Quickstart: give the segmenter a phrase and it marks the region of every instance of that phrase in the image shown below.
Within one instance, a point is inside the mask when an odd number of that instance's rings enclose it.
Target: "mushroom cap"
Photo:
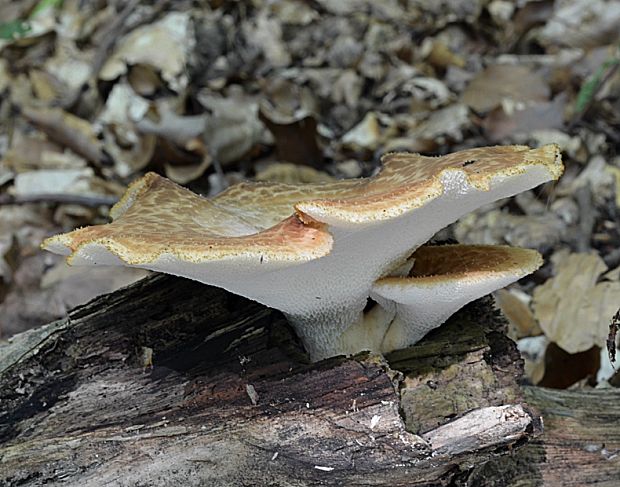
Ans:
[[[414,265],[408,277],[388,277],[380,279],[373,285],[371,296],[385,307],[396,306],[396,318],[384,338],[380,349],[385,352],[404,347],[416,342],[433,329],[437,327],[464,305],[487,294],[503,287],[533,272],[542,265],[542,256],[534,250],[504,246],[472,245],[421,246],[413,255]]]
[[[297,210],[322,222],[332,224],[368,223],[395,218],[423,206],[444,193],[447,179],[455,172],[462,174],[468,185],[480,191],[489,191],[493,182],[524,174],[532,169],[544,167],[550,179],[557,179],[563,172],[558,145],[550,144],[537,149],[517,145],[474,148],[436,157],[431,157],[407,153],[389,153],[382,157],[383,169],[374,177],[358,180],[351,180],[345,194],[322,197],[318,192],[311,201],[301,201],[294,206]]]
[[[203,198],[154,173],[149,173],[132,184],[122,198],[109,212],[114,224],[89,227],[46,239],[42,245],[44,249],[63,254],[85,254],[84,246],[102,245],[127,264],[143,264],[155,261],[162,253],[171,253],[180,260],[196,262],[244,257],[268,257],[275,260],[306,261],[327,255],[331,249],[331,237],[323,223],[346,226],[370,224],[395,218],[421,207],[444,193],[447,180],[456,172],[463,176],[469,186],[481,191],[489,191],[492,181],[522,174],[533,168],[544,169],[549,179],[557,179],[563,170],[557,146],[552,144],[533,150],[525,146],[502,146],[475,148],[437,157],[430,157],[406,153],[389,153],[382,158],[383,168],[376,176],[319,184],[291,185],[276,183],[240,183],[211,199]]]
[[[245,218],[244,206],[223,208],[216,201],[203,198],[155,173],[147,173],[144,177],[134,182],[109,213],[114,223],[88,227],[49,238],[43,244],[43,248],[57,253],[70,254],[68,260],[70,264],[83,259],[88,263],[89,253],[105,254],[104,249],[125,263],[131,265],[147,264],[155,261],[164,254],[169,254],[176,260],[196,263],[231,259],[268,262],[281,261],[292,263],[314,259],[326,255],[330,252],[333,240],[325,225],[317,222],[303,222],[290,211],[286,218],[272,217],[261,222]]]
[[[67,262],[78,265],[128,265],[183,276],[218,286],[283,311],[296,328],[314,359],[334,355],[338,338],[351,324],[359,322],[373,283],[404,263],[414,250],[427,241],[440,229],[481,205],[516,194],[558,177],[563,169],[557,145],[549,145],[537,149],[515,146],[477,148],[437,157],[400,153],[388,154],[383,159],[384,167],[377,175],[368,178],[302,185],[274,183],[241,183],[212,198],[203,198],[153,173],[148,174],[133,184],[122,199],[111,211],[113,223],[80,229],[45,240],[43,248],[68,256]]]

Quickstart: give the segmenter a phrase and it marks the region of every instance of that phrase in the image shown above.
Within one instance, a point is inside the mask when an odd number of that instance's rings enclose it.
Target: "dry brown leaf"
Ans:
[[[609,200],[613,198],[616,191],[616,168],[608,164],[603,156],[598,154],[589,159],[585,167],[574,179],[566,178],[566,180],[561,180],[557,187],[557,195],[573,196],[578,189],[589,185],[594,201],[599,205],[603,205]]]
[[[501,64],[497,64],[488,67],[470,82],[462,95],[462,101],[475,111],[483,113],[501,105],[504,100],[508,99],[516,102],[543,102],[549,99],[550,91],[549,87],[542,77],[525,66]]]
[[[30,196],[52,194],[79,194],[86,195],[92,193],[91,186],[91,181],[94,177],[94,173],[92,169],[88,168],[81,169],[51,170],[41,170],[25,172],[16,175],[11,193],[17,196]]]
[[[186,148],[187,144],[191,141],[203,135],[207,122],[208,114],[194,115],[178,115],[167,101],[157,103],[157,113],[159,118],[156,122],[148,118],[143,118],[137,122],[137,126],[141,133],[156,135],[173,143],[182,148]]]
[[[482,125],[489,140],[496,142],[512,138],[519,135],[527,136],[533,131],[559,129],[564,126],[564,114],[567,97],[563,93],[550,102],[542,101],[537,103],[514,107],[512,113],[508,113],[504,104],[494,109],[485,117]]]
[[[212,159],[205,146],[199,139],[195,139],[195,144],[187,143],[187,149],[192,152],[188,154],[190,157],[177,158],[176,160],[168,160],[164,162],[164,169],[167,177],[180,184],[186,184],[202,176],[212,163]]]
[[[60,91],[59,88],[60,83],[56,80],[49,73],[39,70],[34,69],[29,72],[29,76],[33,91],[37,99],[47,103],[51,102],[58,97]]]
[[[156,91],[162,87],[162,82],[152,66],[148,66],[142,64],[132,65],[127,78],[130,85],[137,94],[144,96],[152,96]]]
[[[550,212],[540,215],[514,215],[498,209],[494,209],[483,214],[473,213],[461,218],[454,227],[454,233],[457,240],[463,243],[506,244],[529,248],[534,248],[542,251],[551,248],[559,242],[566,233],[566,225],[560,218]]]
[[[103,195],[117,195],[122,186],[112,181],[107,181],[95,176],[93,169],[88,167],[77,169],[44,169],[20,173],[15,176],[13,186],[9,189],[9,193],[17,197],[24,197],[72,195],[96,198]]]
[[[597,284],[599,277],[608,268],[597,254],[576,253],[563,258],[556,266],[555,276],[536,288],[533,295],[533,308],[535,316],[546,336],[568,353],[584,352],[594,346],[603,347],[607,336],[609,323],[620,302],[620,282],[602,282]]]
[[[63,155],[60,147],[56,144],[48,140],[41,134],[37,137],[27,135],[21,131],[16,131],[11,141],[11,145],[9,149],[5,154],[2,160],[6,167],[11,169],[16,172],[22,172],[40,169],[65,168],[76,168],[83,167],[87,164],[85,160],[76,155],[72,161],[63,167],[48,163],[53,154]]]
[[[173,11],[155,23],[143,26],[133,30],[118,43],[118,47],[103,66],[99,75],[101,79],[111,81],[126,73],[130,65],[141,64],[151,66],[159,71],[164,81],[175,91],[179,91],[186,87],[188,82],[186,71],[188,53],[192,51],[195,41],[192,29],[191,16],[190,12],[177,12]]]
[[[102,162],[104,158],[101,141],[99,141],[91,124],[87,121],[63,110],[58,108],[46,108],[22,107],[22,114],[32,123],[42,130],[51,140],[69,148],[79,155],[98,165]]]
[[[74,40],[60,36],[53,56],[48,59],[44,66],[45,72],[51,75],[66,87],[71,90],[79,90],[89,79],[92,75],[92,58],[93,54],[92,50],[88,51],[78,49]]]
[[[442,40],[434,39],[431,42],[427,59],[432,65],[443,69],[452,65],[461,68],[465,67],[466,62],[462,56],[450,49]]]
[[[124,142],[123,137],[128,134],[122,131],[123,127],[115,127],[109,130],[104,130],[103,137],[104,142],[107,153],[111,156],[114,162],[114,169],[117,174],[122,177],[126,177],[146,167],[152,159],[156,146],[156,137],[148,134],[138,136],[129,144],[119,143]]]
[[[230,93],[227,98],[212,94],[206,91],[199,93],[198,98],[201,104],[210,112],[206,120],[203,139],[208,148],[210,155],[222,164],[230,163],[238,160],[242,157],[256,144],[264,140],[266,131],[258,116],[258,105],[256,101],[237,90]]]
[[[275,14],[282,23],[301,26],[306,25],[320,17],[317,11],[313,9],[305,2],[297,0],[282,0],[271,4],[270,5],[271,11]]]
[[[463,130],[470,124],[468,107],[460,103],[456,103],[445,108],[433,111],[428,118],[417,127],[411,131],[410,135],[416,139],[431,140],[447,137],[454,141],[459,141],[463,140]]]
[[[607,172],[611,173],[614,178],[615,182],[615,201],[616,207],[620,208],[620,168],[612,165],[607,165],[605,168]]]
[[[520,291],[513,289],[504,289],[496,292],[495,295],[496,303],[504,315],[512,326],[510,336],[515,339],[540,335],[542,332],[529,306],[530,296]]]
[[[82,270],[68,266],[62,261],[44,275],[43,274],[49,263],[49,257],[39,253],[24,259],[14,275],[15,281],[4,301],[0,303],[0,335],[9,336],[37,325],[64,317],[70,309],[80,304],[84,304],[98,295],[105,294],[132,283],[149,273],[138,269],[126,269],[121,272],[117,269],[107,268],[99,268],[85,274]]]
[[[0,94],[4,92],[6,88],[10,86],[11,76],[8,67],[8,63],[6,59],[0,59]]]
[[[335,82],[333,86],[332,99],[337,104],[343,103],[352,108],[357,106],[362,93],[364,80],[353,69],[345,69]]]
[[[281,117],[273,117],[273,111],[268,109],[265,104],[261,104],[259,118],[269,130],[273,136],[275,142],[277,154],[279,159],[290,163],[308,165],[316,167],[320,166],[322,159],[322,153],[318,145],[317,123],[315,118],[311,115],[307,115],[301,118],[295,119],[289,122],[277,122]]]
[[[270,17],[265,10],[262,10],[256,18],[254,25],[246,24],[246,34],[250,42],[260,47],[270,66],[281,67],[287,66],[292,61],[288,50],[282,38],[282,31],[281,24],[277,19]]]
[[[618,26],[620,22],[620,3],[615,1],[597,0],[562,0],[554,3],[554,9],[553,14],[541,31],[539,37],[544,43],[552,45],[564,45],[582,48],[591,48],[595,46],[613,43],[617,40],[619,35]]]
[[[517,346],[524,360],[524,373],[534,385],[538,384],[545,374],[545,353],[549,343],[548,337],[541,335],[539,336],[523,338],[517,341]]]
[[[150,108],[150,102],[135,93],[129,84],[125,82],[115,84],[107,99],[105,106],[97,118],[96,124],[101,126],[104,144],[107,153],[113,158],[115,172],[122,177],[126,177],[144,168],[151,161],[155,148],[156,138],[149,134],[139,134],[137,127]]]
[[[53,289],[54,293],[53,299],[58,300],[58,304],[64,305],[65,311],[87,302],[97,296],[108,293],[130,284],[147,276],[150,272],[140,269],[125,268],[121,270],[103,267],[95,269],[91,272],[85,273],[80,269],[69,266],[64,262],[59,262],[45,272],[41,280],[41,290]]]
[[[378,148],[382,138],[381,129],[377,116],[374,112],[368,112],[360,122],[349,131],[343,135],[342,140],[343,145],[354,150],[361,150],[365,149],[370,150],[375,150]]]

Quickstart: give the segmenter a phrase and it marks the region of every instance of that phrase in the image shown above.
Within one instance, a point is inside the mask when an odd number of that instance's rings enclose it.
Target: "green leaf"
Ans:
[[[64,0],[40,0],[38,4],[34,8],[29,16],[30,19],[33,19],[37,15],[46,10],[51,9],[55,9],[61,6]]]
[[[15,20],[10,22],[0,23],[0,39],[4,39],[9,40],[21,37],[28,33],[30,30],[30,26],[28,23],[21,20]]]
[[[606,72],[612,67],[620,63],[620,60],[612,58],[604,62],[602,66],[600,66],[592,77],[584,83],[582,85],[576,99],[575,105],[575,109],[578,114],[584,111],[592,100]]]

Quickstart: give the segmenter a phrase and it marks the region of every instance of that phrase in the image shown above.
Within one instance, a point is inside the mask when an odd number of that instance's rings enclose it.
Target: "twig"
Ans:
[[[620,307],[612,319],[609,326],[609,332],[606,343],[607,349],[611,363],[614,364],[616,360],[616,338],[618,330],[620,330]]]

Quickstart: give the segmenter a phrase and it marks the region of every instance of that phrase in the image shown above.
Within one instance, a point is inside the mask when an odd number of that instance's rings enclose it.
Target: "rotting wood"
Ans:
[[[536,406],[543,416],[545,431],[543,435],[512,454],[498,458],[477,467],[460,479],[461,485],[487,487],[501,485],[520,487],[585,487],[589,486],[606,487],[616,487],[620,485],[620,389],[580,390],[553,390],[530,386],[524,388],[524,394],[528,403]],[[502,479],[502,484],[497,484],[497,479]]]
[[[528,393],[526,402],[517,384],[522,369],[514,346],[501,332],[502,322],[485,303],[474,303],[415,347],[388,355],[387,360],[368,354],[349,359],[337,358],[310,365],[281,314],[239,297],[191,281],[167,276],[154,276],[121,291],[100,298],[72,312],[70,318],[16,337],[12,344],[0,348],[0,485],[210,485],[273,485],[292,486],[327,485],[480,485],[466,482],[488,465],[528,450],[519,447],[540,432],[538,418],[528,404],[538,404],[538,397]],[[534,464],[541,480],[550,467],[546,461]],[[525,448],[547,448],[544,437]],[[620,472],[612,458],[606,475]],[[542,405],[543,413],[556,414]]]

